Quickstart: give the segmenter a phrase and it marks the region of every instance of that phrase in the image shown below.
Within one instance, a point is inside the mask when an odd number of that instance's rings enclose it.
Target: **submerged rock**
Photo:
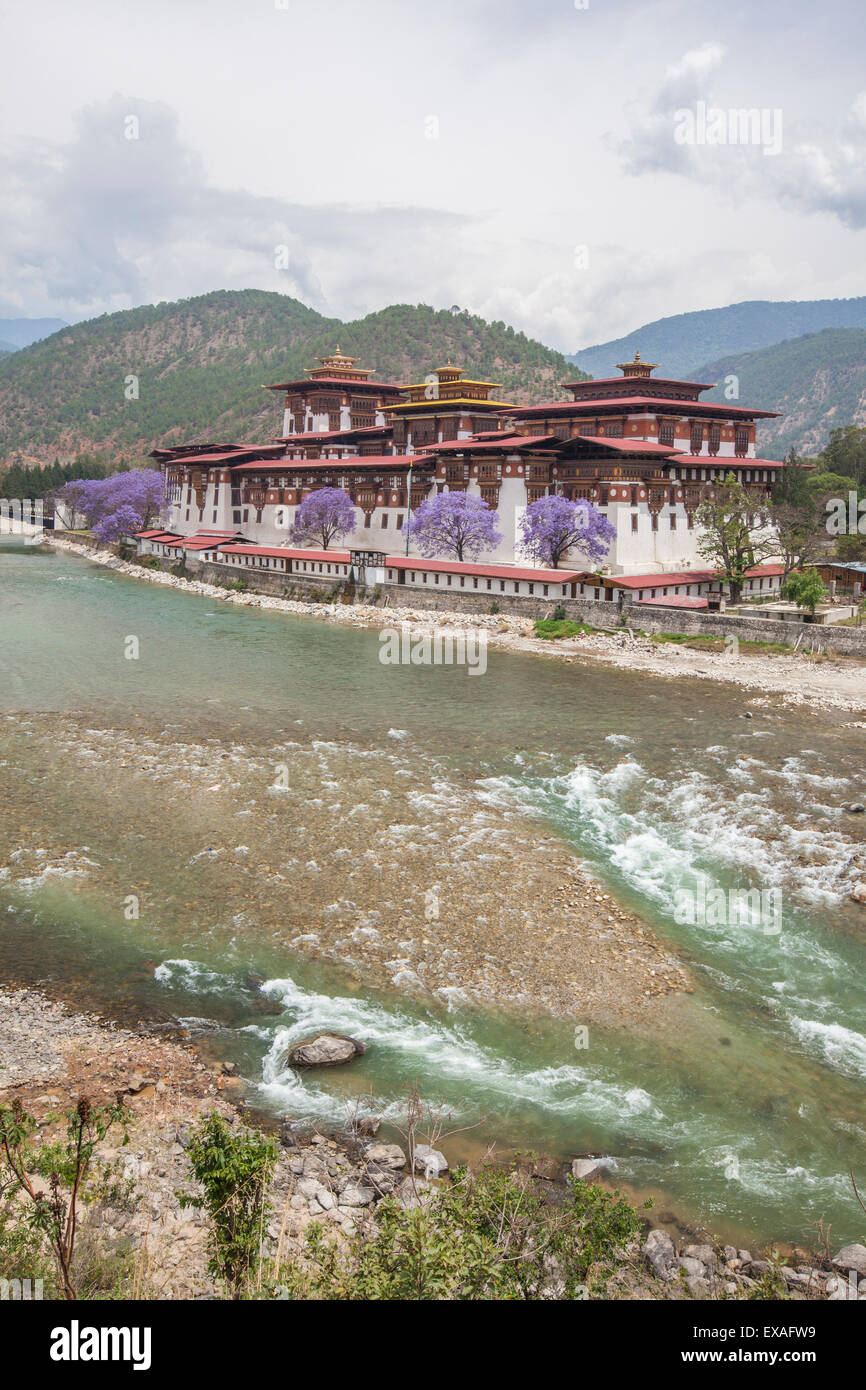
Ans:
[[[306,1066],[335,1065],[348,1062],[361,1055],[366,1051],[364,1045],[356,1040],[340,1034],[324,1033],[294,1045],[286,1053],[286,1064],[293,1067]]]

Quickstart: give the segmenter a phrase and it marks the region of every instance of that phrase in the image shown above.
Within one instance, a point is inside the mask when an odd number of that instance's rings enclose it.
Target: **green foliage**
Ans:
[[[43,1233],[25,1219],[20,1201],[14,1198],[0,1201],[0,1279],[43,1280],[44,1292],[50,1298],[54,1290],[54,1265]]]
[[[194,1177],[203,1189],[203,1201],[211,1219],[209,1268],[214,1276],[226,1281],[234,1299],[241,1298],[259,1261],[262,1231],[267,1217],[266,1193],[277,1157],[277,1146],[274,1140],[257,1131],[238,1124],[231,1126],[215,1111],[197,1125],[189,1140],[188,1153]],[[182,1207],[200,1205],[202,1198],[185,1193],[178,1196]]]
[[[700,529],[697,544],[699,555],[728,583],[734,603],[739,600],[748,570],[765,559],[772,557],[778,549],[778,540],[770,533],[760,534],[770,522],[769,508],[757,499],[729,472],[722,486],[717,488],[713,499],[706,499],[698,508],[695,515],[696,524]]]
[[[37,1127],[35,1119],[25,1110],[16,1096],[10,1108],[0,1108],[0,1149],[8,1185],[19,1192],[27,1204],[27,1221],[32,1231],[41,1233],[48,1242],[55,1260],[63,1297],[68,1300],[78,1298],[73,1271],[79,1217],[79,1206],[95,1151],[113,1125],[120,1124],[126,1144],[129,1119],[119,1095],[113,1107],[95,1108],[87,1097],[81,1096],[74,1110],[67,1112],[66,1137],[34,1148],[31,1142]],[[33,1179],[38,1176],[47,1181],[48,1193],[38,1190]]]
[[[819,495],[823,494],[839,496],[847,500],[849,491],[857,491],[857,486],[854,478],[837,472],[827,471],[813,472],[808,479],[808,487],[810,492]],[[824,461],[820,458],[819,465]]]
[[[564,605],[560,604],[555,607],[552,617],[556,621],[562,621],[566,619],[567,615]]]
[[[839,536],[836,542],[836,555],[839,560],[851,562],[861,562],[866,561],[866,535],[856,534],[847,534]]]
[[[782,587],[781,594],[783,598],[796,603],[798,607],[804,609],[813,614],[817,605],[824,596],[824,584],[816,570],[811,568],[792,574]]]
[[[854,479],[859,484],[866,482],[866,428],[851,425],[831,429],[829,442],[821,454],[822,465],[829,471]]]
[[[584,623],[554,615],[552,618],[535,620],[535,635],[546,640],[559,640],[593,632],[595,629]],[[562,610],[556,609],[557,614]]]
[[[539,1184],[518,1168],[487,1167],[476,1174],[457,1168],[452,1185],[440,1189],[420,1206],[405,1212],[391,1197],[379,1204],[372,1233],[356,1233],[344,1253],[315,1226],[309,1235],[305,1265],[292,1270],[289,1287],[295,1298],[408,1301],[575,1299],[603,1289],[614,1268],[616,1253],[637,1235],[642,1225],[638,1214],[620,1196],[583,1183],[572,1183],[562,1204],[550,1202]]]
[[[77,479],[103,478],[116,471],[121,471],[121,465],[111,468],[105,460],[96,455],[82,453],[71,463],[63,465],[57,461],[43,468],[14,465],[0,473],[0,496],[7,498],[24,499],[45,498],[67,482]]]
[[[770,1253],[768,1260],[769,1268],[760,1277],[753,1288],[748,1291],[747,1299],[753,1301],[780,1301],[789,1299],[789,1294],[781,1271],[787,1262],[775,1250]]]
[[[156,446],[175,444],[195,438],[256,443],[268,441],[279,431],[281,394],[263,391],[262,384],[301,378],[317,357],[340,347],[374,369],[378,380],[412,382],[450,358],[474,375],[502,383],[502,399],[526,402],[555,397],[559,381],[580,376],[562,355],[498,322],[490,324],[466,312],[437,311],[426,305],[395,305],[348,324],[325,317],[289,296],[256,290],[214,292],[186,300],[109,314],[64,329],[0,361],[0,411],[4,419],[5,462],[16,463],[23,457],[98,448],[138,463]],[[124,377],[131,372],[139,376],[139,399],[130,401],[124,397]]]

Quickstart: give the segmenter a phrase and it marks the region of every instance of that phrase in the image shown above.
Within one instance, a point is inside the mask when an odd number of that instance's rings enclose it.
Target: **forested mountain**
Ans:
[[[416,381],[449,359],[475,376],[501,383],[503,398],[523,403],[559,396],[558,382],[578,376],[563,356],[500,322],[490,323],[467,312],[436,311],[426,306],[394,305],[352,323],[326,318],[291,297],[263,291],[219,291],[187,300],[117,312],[71,326],[0,360],[0,464],[65,462],[84,451],[96,451],[111,460],[140,460],[156,445],[208,440],[262,442],[280,434],[282,400],[261,385],[301,377],[317,356],[333,352],[336,345],[374,370],[374,378],[398,383]]]
[[[697,364],[711,362],[730,355],[754,351],[828,328],[854,327],[866,329],[866,297],[848,299],[830,299],[811,301],[748,301],[720,308],[686,313],[654,321],[619,339],[580,350],[569,359],[594,377],[616,376],[615,364],[632,358],[638,349],[643,359],[660,363],[660,374],[683,378],[695,377]]]
[[[739,403],[782,412],[782,418],[758,424],[758,451],[766,457],[782,458],[793,444],[801,455],[812,456],[823,450],[832,428],[866,424],[866,330],[845,327],[811,334],[758,351],[724,357],[705,364],[695,373],[698,380],[719,382],[717,388],[704,394],[703,399],[724,401],[723,379],[732,375],[738,377]]]

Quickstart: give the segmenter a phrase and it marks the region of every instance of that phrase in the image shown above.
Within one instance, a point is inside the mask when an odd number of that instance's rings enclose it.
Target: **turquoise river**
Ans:
[[[832,1224],[834,1245],[863,1238],[864,1220],[851,1192],[851,1170],[866,1184],[866,908],[850,900],[850,888],[866,861],[866,818],[842,811],[842,802],[866,801],[864,714],[818,713],[726,687],[491,651],[483,678],[456,667],[383,666],[377,633],[222,602],[118,575],[74,555],[10,547],[0,553],[0,980],[34,982],[124,1020],[183,1019],[216,1055],[238,1061],[253,1103],[272,1114],[335,1124],[359,1101],[397,1110],[409,1084],[454,1114],[454,1151],[529,1149],[560,1155],[602,1153],[616,1182],[687,1223],[758,1240],[811,1240],[819,1221]],[[470,998],[456,980],[435,992],[414,988],[420,944],[447,960],[449,912],[484,925],[500,906],[533,933],[555,974],[555,940],[532,911],[547,856],[574,856],[620,906],[642,917],[695,982],[673,1028],[591,1027],[589,1047],[575,1047],[575,1022],[532,1004],[532,981],[515,982],[522,1001]],[[774,890],[782,906],[778,932],[736,922],[678,922],[677,889],[700,880],[706,888]],[[287,1042],[327,1026],[362,1038],[368,1051],[353,1067],[301,1075],[281,1066]],[[449,906],[428,932],[418,876]],[[387,969],[364,969],[378,943]]]

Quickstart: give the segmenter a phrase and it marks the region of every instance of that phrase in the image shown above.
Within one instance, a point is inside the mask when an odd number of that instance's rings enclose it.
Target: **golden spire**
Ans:
[[[657,368],[659,364],[649,363],[644,363],[641,359],[639,350],[636,350],[634,359],[631,362],[616,364],[625,377],[648,376]]]

